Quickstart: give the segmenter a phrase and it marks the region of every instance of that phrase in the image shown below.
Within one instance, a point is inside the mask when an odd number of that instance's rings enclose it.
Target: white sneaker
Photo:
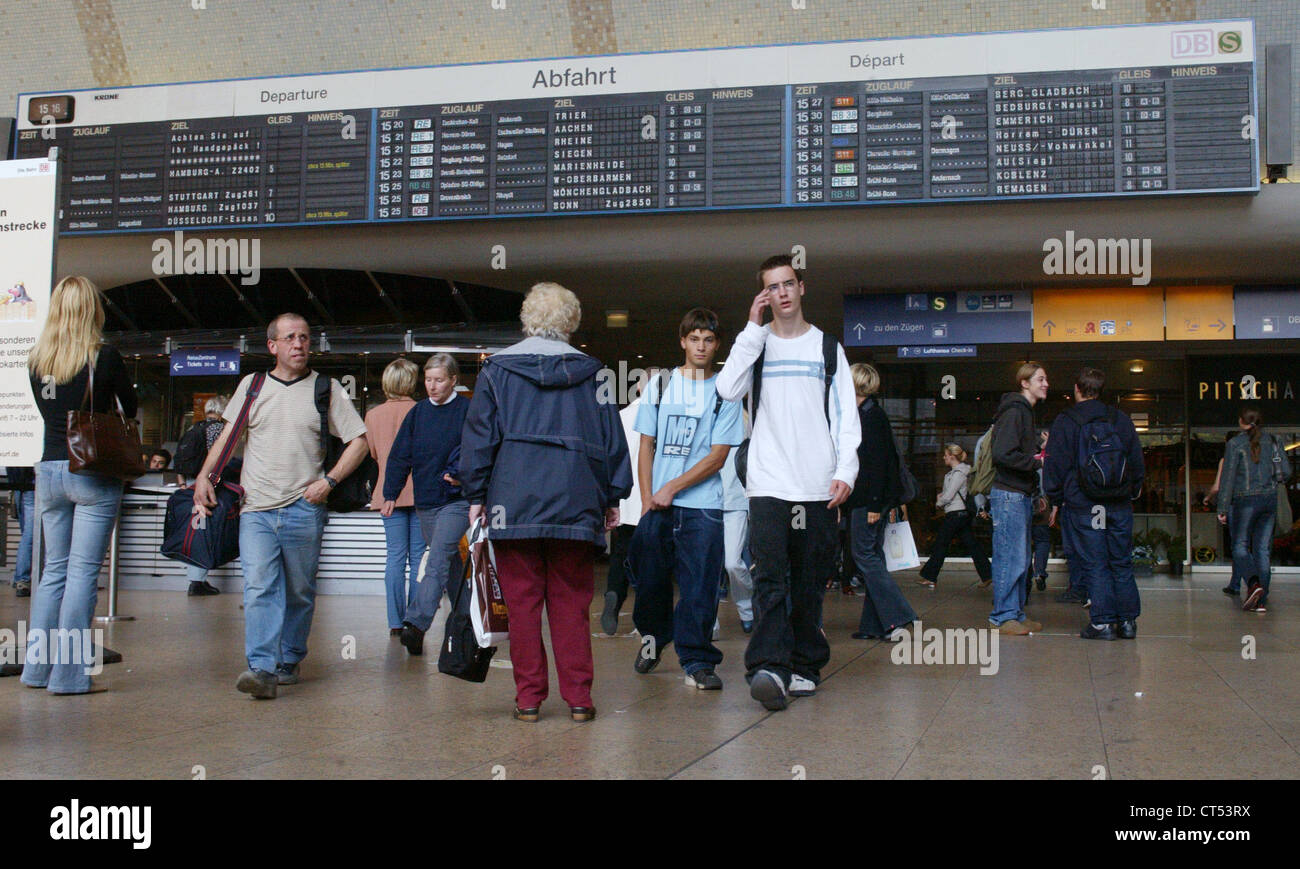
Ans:
[[[816,684],[809,679],[797,674],[792,674],[790,680],[788,688],[788,693],[792,696],[802,697],[813,696],[816,691]]]
[[[764,669],[754,674],[750,682],[750,689],[751,697],[758,701],[769,711],[778,711],[786,708],[788,703],[786,687],[779,676],[771,671]]]

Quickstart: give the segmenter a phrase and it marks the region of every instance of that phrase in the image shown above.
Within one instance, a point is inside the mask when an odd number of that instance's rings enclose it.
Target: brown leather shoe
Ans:
[[[516,706],[513,712],[513,718],[520,721],[531,723],[537,722],[539,718],[539,707],[533,707],[521,708]]]
[[[1026,630],[1032,633],[1037,633],[1042,632],[1044,627],[1042,623],[1027,618],[1021,623]]]
[[[1015,636],[1021,636],[1028,635],[1030,632],[1022,623],[1016,620],[1009,620],[995,627],[1000,635]]]
[[[593,720],[596,716],[596,709],[593,707],[588,707],[570,706],[571,718],[576,722],[588,722]]]

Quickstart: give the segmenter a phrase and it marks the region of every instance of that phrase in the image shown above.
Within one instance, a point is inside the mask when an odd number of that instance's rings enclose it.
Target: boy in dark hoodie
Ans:
[[[1020,366],[1016,376],[1019,391],[1003,394],[996,414],[991,437],[995,475],[989,498],[994,528],[992,568],[993,576],[993,608],[988,622],[1003,635],[1019,636],[1042,630],[1042,624],[1027,619],[1023,608],[1027,592],[1026,581],[1031,555],[1031,524],[1034,500],[1038,487],[1038,471],[1042,464],[1039,437],[1033,418],[1033,405],[1046,398],[1049,385],[1044,368],[1033,361]]]

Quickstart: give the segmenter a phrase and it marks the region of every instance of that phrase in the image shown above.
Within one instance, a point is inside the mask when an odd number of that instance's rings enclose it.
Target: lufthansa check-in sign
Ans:
[[[240,352],[234,349],[219,349],[215,350],[185,350],[175,351],[170,355],[169,373],[174,377],[189,376],[238,375],[240,371]]]

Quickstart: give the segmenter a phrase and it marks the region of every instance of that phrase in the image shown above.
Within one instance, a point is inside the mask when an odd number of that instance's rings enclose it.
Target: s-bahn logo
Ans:
[[[1171,50],[1174,59],[1213,57],[1217,51],[1224,54],[1241,53],[1243,46],[1241,31],[1224,31],[1216,35],[1212,29],[1196,29],[1173,31]]]

